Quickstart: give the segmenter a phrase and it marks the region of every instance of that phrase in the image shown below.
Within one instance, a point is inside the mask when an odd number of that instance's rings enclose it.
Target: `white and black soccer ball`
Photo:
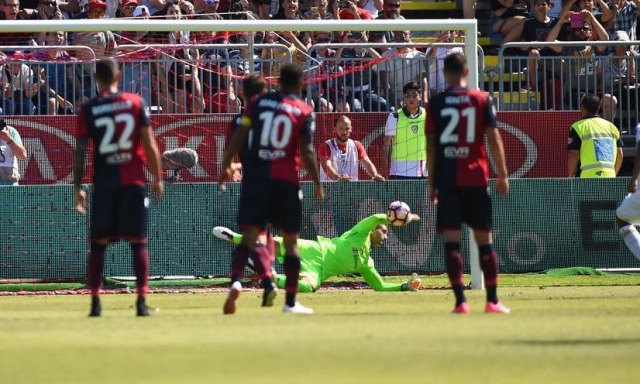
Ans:
[[[388,219],[393,226],[401,226],[407,223],[410,213],[410,207],[405,202],[397,201],[393,201],[389,206],[387,211],[387,215]]]

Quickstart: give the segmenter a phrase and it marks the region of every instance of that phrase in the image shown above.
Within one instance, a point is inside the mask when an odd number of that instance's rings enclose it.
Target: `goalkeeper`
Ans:
[[[362,220],[341,236],[330,239],[317,235],[317,241],[302,239],[298,239],[297,244],[300,250],[301,265],[300,278],[298,284],[298,292],[315,292],[321,284],[331,277],[354,273],[360,274],[368,285],[375,291],[416,291],[420,286],[421,281],[414,272],[409,281],[402,283],[393,283],[385,282],[375,268],[373,260],[370,256],[371,246],[382,246],[387,238],[389,220],[385,214],[375,214]],[[242,239],[242,235],[236,233],[227,228],[218,226],[212,229],[212,234],[218,238],[238,245]],[[282,263],[284,259],[284,249],[281,237],[274,237],[275,255],[278,262]],[[285,288],[285,277],[277,274],[276,281],[279,288]],[[411,213],[405,225],[413,221],[419,221],[419,216]],[[260,241],[264,244],[267,240],[263,237]]]

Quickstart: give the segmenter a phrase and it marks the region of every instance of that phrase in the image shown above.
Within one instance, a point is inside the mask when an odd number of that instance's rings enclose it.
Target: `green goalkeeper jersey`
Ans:
[[[403,283],[389,283],[385,282],[375,268],[373,260],[370,256],[371,244],[369,234],[379,225],[383,224],[387,225],[389,222],[385,214],[375,214],[362,220],[340,237],[329,239],[321,236],[317,236],[317,241],[299,239],[297,243],[299,248],[302,261],[302,269],[310,269],[318,273],[318,285],[331,277],[354,273],[359,273],[374,291],[400,291]],[[279,262],[283,263],[284,251],[283,246],[276,256]]]

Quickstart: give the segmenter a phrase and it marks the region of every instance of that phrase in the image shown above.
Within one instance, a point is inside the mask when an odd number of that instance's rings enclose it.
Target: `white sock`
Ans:
[[[628,248],[639,261],[640,259],[640,235],[634,225],[628,225],[621,228],[619,232],[625,244]]]

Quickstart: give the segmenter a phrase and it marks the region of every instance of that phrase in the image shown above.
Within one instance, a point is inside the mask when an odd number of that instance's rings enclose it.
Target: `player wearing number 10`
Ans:
[[[300,155],[308,172],[315,184],[315,193],[318,198],[324,197],[320,181],[312,143],[315,129],[315,118],[312,108],[298,97],[303,85],[303,71],[290,63],[282,67],[280,74],[280,92],[261,95],[251,101],[245,111],[223,157],[222,168],[220,175],[220,187],[224,190],[224,184],[233,174],[231,166],[233,158],[240,150],[242,160],[243,176],[238,216],[238,223],[243,233],[243,241],[234,251],[231,269],[231,287],[223,309],[223,314],[234,314],[236,309],[236,301],[242,289],[240,281],[249,257],[255,260],[264,287],[263,306],[272,306],[276,291],[273,283],[270,268],[274,253],[265,244],[255,245],[260,233],[266,230],[268,224],[283,231],[283,240],[285,248],[284,267],[287,282],[285,286],[286,300],[283,311],[287,313],[312,313],[313,311],[296,302],[297,285],[301,265],[297,241],[301,223],[302,209],[302,193],[299,186],[298,171],[299,156],[295,153],[300,147]]]
[[[463,221],[473,229],[475,239],[479,247],[480,265],[484,275],[487,297],[485,313],[508,313],[509,309],[498,301],[497,292],[498,269],[497,256],[492,246],[492,218],[491,199],[488,193],[488,162],[483,137],[487,136],[497,173],[496,188],[503,197],[508,191],[507,170],[501,136],[496,127],[496,113],[489,93],[467,88],[467,78],[469,71],[465,56],[459,53],[452,53],[444,59],[444,75],[449,88],[429,101],[426,126],[427,142],[427,163],[429,170],[429,188],[432,200],[437,206],[437,230],[444,233],[446,258],[446,270],[456,297],[454,313],[469,313],[469,308],[464,294],[463,271],[463,262],[460,251],[460,229]]]
[[[152,189],[158,201],[163,195],[163,187],[160,157],[144,101],[138,95],[118,92],[119,72],[117,62],[111,58],[97,61],[95,77],[100,95],[84,104],[78,114],[77,139],[74,159],[75,209],[83,215],[86,211],[86,195],[81,186],[84,170],[85,155],[89,139],[93,142],[93,192],[91,205],[90,230],[91,251],[87,263],[87,283],[92,293],[91,316],[101,316],[100,292],[105,252],[109,242],[124,239],[131,244],[138,296],[136,307],[137,316],[149,316],[145,298],[148,288],[149,256],[146,248],[148,199],[146,195],[146,178],[143,165],[146,155],[153,178]]]

